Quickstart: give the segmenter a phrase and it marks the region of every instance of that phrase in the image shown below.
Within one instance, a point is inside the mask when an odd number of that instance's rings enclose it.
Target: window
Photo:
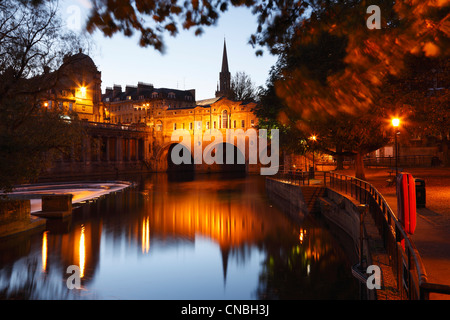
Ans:
[[[193,124],[191,121],[189,124],[189,130],[193,130]]]
[[[156,131],[162,131],[162,122],[161,121],[157,121],[156,126]]]
[[[210,123],[208,120],[206,123],[206,129],[210,129]]]
[[[213,126],[215,130],[216,128],[216,121],[214,121]]]
[[[251,125],[253,128],[254,124],[254,119],[252,119],[251,121]]]
[[[237,127],[237,123],[235,119],[234,122],[232,123],[234,123],[233,127],[236,128]]]
[[[245,126],[245,120],[242,120],[241,123],[241,127],[244,128]]]
[[[177,130],[177,125],[175,122],[173,125],[173,130]]]
[[[222,128],[228,128],[228,117],[227,110],[223,110],[222,115]]]

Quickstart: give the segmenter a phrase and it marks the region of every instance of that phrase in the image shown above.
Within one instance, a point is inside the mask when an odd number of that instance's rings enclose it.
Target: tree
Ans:
[[[15,184],[33,181],[55,156],[61,156],[62,151],[68,153],[81,142],[83,131],[76,114],[57,108],[50,110],[42,107],[42,97],[55,88],[65,71],[62,67],[55,70],[61,63],[65,54],[73,50],[74,45],[80,46],[77,36],[70,32],[65,31],[57,14],[57,6],[55,1],[36,1],[36,3],[17,0],[5,0],[0,3],[0,119],[0,190],[11,191]]]
[[[233,92],[235,100],[240,101],[248,102],[250,101],[254,101],[256,97],[256,89],[255,85],[248,74],[243,71],[238,71],[231,79],[231,88]]]
[[[402,127],[415,138],[435,137],[441,140],[441,150],[443,154],[444,165],[450,165],[449,144],[448,137],[450,133],[450,58],[441,57],[431,58],[424,55],[409,55],[405,57],[405,63],[406,67],[404,72],[390,79],[390,85],[384,94],[384,100],[388,100],[395,101],[396,114],[402,115]]]

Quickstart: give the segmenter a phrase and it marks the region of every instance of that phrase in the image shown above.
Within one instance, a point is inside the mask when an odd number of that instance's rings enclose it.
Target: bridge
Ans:
[[[260,137],[256,125],[258,120],[252,109],[257,105],[251,102],[235,101],[223,97],[200,102],[194,107],[157,107],[149,109],[143,121],[129,124],[84,121],[88,134],[80,148],[75,148],[70,156],[59,159],[53,166],[43,173],[44,177],[57,178],[100,175],[105,176],[118,175],[123,173],[160,172],[224,172],[263,173],[264,167],[273,168],[279,165],[278,145],[273,145]],[[185,160],[180,163],[174,163],[172,155],[177,155]]]

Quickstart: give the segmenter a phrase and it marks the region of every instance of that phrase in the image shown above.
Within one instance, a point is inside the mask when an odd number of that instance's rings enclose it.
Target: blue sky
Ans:
[[[165,36],[166,52],[162,54],[152,48],[143,48],[138,46],[138,36],[128,38],[118,34],[108,39],[98,32],[92,34],[95,46],[90,55],[102,73],[102,90],[115,84],[122,85],[135,85],[139,82],[151,83],[156,87],[161,88],[196,89],[196,100],[206,99],[214,97],[221,67],[224,37],[226,40],[229,66],[232,76],[238,71],[245,71],[252,79],[257,86],[265,84],[271,66],[275,64],[276,58],[267,52],[261,57],[256,57],[254,48],[248,44],[249,37],[256,29],[256,19],[247,8],[232,8],[221,16],[216,26],[204,28],[204,32],[200,37],[193,35],[193,31],[182,31],[175,37]],[[90,4],[89,0],[64,0],[61,5],[63,20],[73,18],[73,9],[80,9],[83,24]]]

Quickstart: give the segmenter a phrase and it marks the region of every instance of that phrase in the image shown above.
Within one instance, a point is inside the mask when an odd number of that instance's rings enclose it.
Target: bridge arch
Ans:
[[[171,142],[162,147],[157,154],[156,159],[156,171],[161,172],[189,172],[194,171],[194,163],[191,152],[183,145],[180,143],[175,142]],[[172,159],[171,155],[173,150],[178,144],[181,148],[179,152],[180,156],[186,156],[190,158],[190,163],[175,164]]]

